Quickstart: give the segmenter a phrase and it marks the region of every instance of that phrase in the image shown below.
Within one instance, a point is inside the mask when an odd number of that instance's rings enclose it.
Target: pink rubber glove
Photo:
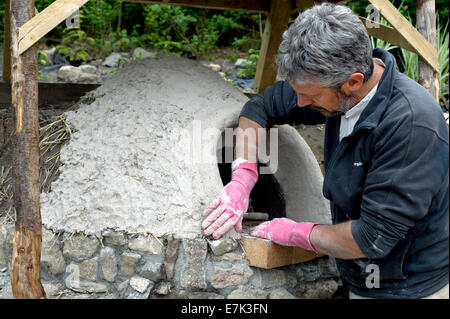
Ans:
[[[249,196],[252,189],[258,180],[257,163],[251,163],[243,159],[237,159],[232,166],[232,179],[224,188],[214,201],[202,212],[202,217],[208,216],[202,223],[201,228],[205,236],[212,235],[214,239],[218,239],[229,230],[234,227],[238,232],[242,232],[242,221],[244,213],[247,211],[249,203]]]
[[[288,246],[297,246],[307,250],[311,250],[318,253],[311,243],[309,238],[313,227],[322,223],[314,223],[304,222],[298,223],[287,218],[277,218],[270,221],[265,222],[253,228],[251,232],[251,236],[259,237],[270,240],[281,245]]]

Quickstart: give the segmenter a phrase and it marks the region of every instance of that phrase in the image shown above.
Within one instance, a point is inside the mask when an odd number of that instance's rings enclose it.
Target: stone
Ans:
[[[297,299],[297,298],[284,288],[277,288],[269,293],[268,298],[269,299]]]
[[[85,293],[104,293],[108,292],[108,288],[105,284],[88,281],[81,280],[79,281],[66,280],[66,286],[67,288],[76,292]]]
[[[151,236],[138,236],[137,238],[133,238],[129,241],[128,248],[131,250],[140,251],[152,254],[161,254],[162,252],[163,246],[161,242],[155,238]]]
[[[240,58],[236,60],[235,65],[237,67],[245,67],[247,65],[251,65],[252,63],[251,61],[241,58]]]
[[[105,244],[109,245],[118,246],[122,246],[126,244],[126,241],[125,236],[122,232],[118,232],[111,230],[107,230],[103,232],[103,236]]]
[[[60,249],[60,243],[56,235],[50,230],[43,228],[42,231],[42,238],[41,259],[41,263],[47,270],[50,274],[54,276],[58,276],[64,273],[66,268],[66,264],[62,253]]]
[[[79,68],[82,72],[92,74],[96,74],[97,70],[97,68],[95,66],[87,64],[83,64],[85,65],[80,65]]]
[[[57,48],[51,48],[51,49],[39,51],[39,60],[43,60],[44,61],[43,65],[48,66],[52,65],[54,64],[54,60],[56,49]]]
[[[165,267],[166,275],[168,280],[172,280],[174,276],[174,269],[176,262],[178,258],[178,249],[180,241],[181,240],[171,237],[169,239],[168,237],[168,242],[166,247],[165,258]]]
[[[148,284],[146,290],[142,293],[131,286],[131,280],[130,280],[126,290],[125,291],[124,297],[128,299],[148,299],[149,295],[154,286],[154,284],[152,281],[148,281]],[[140,289],[144,287],[143,283],[137,284],[139,283],[134,283],[134,286]]]
[[[135,49],[134,50],[132,56],[134,58],[140,59],[151,58],[155,56],[155,53],[150,52],[142,48],[138,47]]]
[[[184,262],[181,268],[180,279],[180,283],[181,287],[185,288],[194,289],[206,289],[207,285],[206,283],[205,264],[207,252],[207,245],[205,239],[182,239],[182,245],[184,253]]]
[[[164,255],[148,255],[144,257],[144,263],[140,270],[138,271],[140,275],[146,278],[155,282],[158,282],[162,277],[162,268]]]
[[[180,291],[179,295],[178,293],[178,298],[181,299],[224,299],[224,297],[223,296],[216,293],[210,292],[194,292],[184,291]]]
[[[130,279],[130,286],[135,290],[141,293],[145,293],[145,292],[150,284],[151,281],[145,278],[134,276]]]
[[[60,282],[54,281],[50,282],[46,282],[42,281],[42,284],[44,289],[46,293],[47,298],[54,297],[58,297],[58,295],[62,293],[63,287],[63,286]]]
[[[252,287],[244,286],[240,286],[229,294],[226,299],[267,299],[268,295],[268,293],[260,289]]]
[[[102,81],[100,76],[96,74],[82,72],[78,77],[76,80],[76,83],[99,83]]]
[[[171,283],[169,282],[160,282],[156,288],[155,289],[155,293],[159,295],[168,295],[171,291]]]
[[[337,268],[337,266],[334,258],[332,257],[326,256],[328,257],[319,258],[318,261],[320,268],[321,274],[321,278],[340,278],[340,274]]]
[[[113,52],[104,60],[103,65],[107,67],[117,67],[120,59],[121,59],[121,55],[119,53]]]
[[[9,267],[10,263],[11,263],[12,253],[12,245],[11,240],[13,239],[14,233],[14,225],[10,225],[4,224],[0,226],[0,268],[2,269],[5,267]]]
[[[126,275],[131,276],[135,271],[135,267],[137,263],[140,259],[141,257],[139,254],[133,253],[124,252],[121,257],[121,261],[120,268],[122,273]]]
[[[255,270],[255,275],[251,278],[250,283],[254,286],[262,289],[278,287],[283,286],[287,284],[286,275],[283,270],[275,269],[266,270],[264,269]]]
[[[99,247],[99,243],[98,239],[89,237],[81,233],[78,233],[72,236],[66,236],[63,241],[64,246],[63,247],[63,253],[64,257],[71,259],[75,261],[82,261],[88,259],[93,256],[96,252],[98,247]]]
[[[227,237],[229,238],[223,238],[215,240],[208,240],[208,244],[212,251],[214,255],[219,256],[229,252],[232,251],[237,248],[238,244],[238,242],[232,238]]]
[[[299,298],[306,299],[327,299],[331,298],[338,289],[338,285],[336,281],[332,279],[328,279],[328,280],[313,282],[304,283],[298,286],[296,290],[295,296]]]
[[[69,65],[63,66],[58,70],[57,77],[61,80],[68,83],[97,83],[101,82],[101,77],[94,73],[82,72],[82,68]]]
[[[96,257],[91,259],[83,261],[79,264],[80,270],[80,276],[81,278],[86,279],[90,281],[97,281],[98,265],[98,258]]]
[[[106,247],[100,250],[100,259],[101,267],[103,275],[103,278],[109,282],[114,282],[118,272],[118,267],[117,260],[116,258],[114,249],[110,247]]]
[[[126,280],[122,282],[117,286],[117,291],[120,298],[124,298],[126,293],[127,288],[129,285],[129,280]]]
[[[211,70],[217,72],[221,70],[221,66],[218,64],[210,63],[208,66]]]
[[[243,263],[232,264],[231,268],[226,268],[215,266],[214,271],[210,279],[211,286],[217,289],[219,289],[231,286],[243,284],[247,283],[249,279],[253,274],[253,272],[247,264]]]

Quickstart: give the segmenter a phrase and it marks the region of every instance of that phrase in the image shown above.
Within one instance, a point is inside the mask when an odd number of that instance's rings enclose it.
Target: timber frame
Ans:
[[[256,72],[254,90],[260,92],[276,81],[276,71],[274,65],[274,57],[281,39],[281,33],[299,12],[323,1],[305,0],[124,0],[128,2],[133,2],[187,6],[211,9],[230,10],[257,12],[267,14],[268,18],[264,32],[264,36]],[[393,27],[380,25],[371,21],[369,25],[364,17],[359,17],[366,25],[369,35],[418,54],[435,71],[439,71],[437,51],[425,38],[388,0],[369,0]],[[89,0],[57,0],[36,15],[19,28],[18,46],[20,55],[59,24],[71,15]],[[9,37],[10,29],[9,8],[6,8],[3,78],[7,83],[10,79],[10,58]],[[349,1],[329,0],[329,2],[341,4]]]
[[[41,12],[36,12],[33,0],[6,0],[6,7],[3,70],[3,81],[11,83],[11,103],[13,111],[14,131],[12,136],[13,148],[12,160],[13,170],[14,205],[16,210],[16,225],[13,243],[12,266],[12,290],[15,298],[45,298],[46,294],[40,281],[40,258],[42,235],[39,196],[38,160],[39,156],[38,141],[38,72],[35,43],[82,6],[89,0],[56,0]],[[123,0],[127,2],[139,2],[153,4],[179,5],[213,9],[246,11],[263,13],[268,15],[255,77],[254,89],[259,93],[276,81],[275,56],[282,37],[282,33],[299,12],[324,1],[304,0]],[[370,27],[365,18],[361,17],[370,35],[416,53],[430,67],[435,74],[439,71],[437,52],[433,45],[418,31],[409,22],[388,0],[368,0],[393,27],[379,26],[370,20]],[[328,0],[328,2],[343,3],[348,1]],[[419,0],[425,3],[429,0]]]

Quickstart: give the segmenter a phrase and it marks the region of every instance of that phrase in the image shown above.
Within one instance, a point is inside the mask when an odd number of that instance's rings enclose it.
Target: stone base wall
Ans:
[[[274,299],[309,298],[331,298],[336,295],[340,282],[334,259],[329,257],[322,257],[309,262],[267,270],[249,266],[238,240],[226,238],[210,242],[206,239],[179,239],[171,237],[157,238],[149,234],[127,234],[110,230],[104,231],[102,238],[90,237],[80,234],[55,233],[44,228],[43,235],[41,262],[41,278],[48,298],[115,298],[138,299],[142,298],[225,299],[267,298]],[[0,225],[0,298],[12,298],[10,279],[10,267],[14,229],[14,225]]]

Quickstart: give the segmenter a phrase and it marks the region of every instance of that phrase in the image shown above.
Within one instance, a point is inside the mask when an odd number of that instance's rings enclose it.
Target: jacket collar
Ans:
[[[373,50],[373,56],[382,60],[385,64],[385,69],[379,82],[377,90],[375,94],[361,115],[355,126],[354,133],[359,129],[364,127],[367,128],[373,128],[377,126],[388,105],[388,103],[391,97],[394,85],[394,81],[396,74],[396,61],[393,55],[382,49],[377,48]]]

